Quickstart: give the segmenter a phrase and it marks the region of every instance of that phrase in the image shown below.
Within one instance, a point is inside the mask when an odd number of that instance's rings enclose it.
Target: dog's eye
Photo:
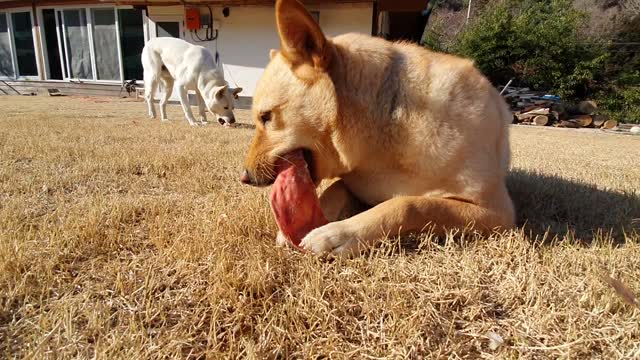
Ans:
[[[260,119],[263,124],[265,124],[271,120],[272,115],[271,111],[265,111],[267,112],[262,112],[260,115]]]
[[[230,108],[227,106],[225,106],[224,109],[227,110]]]

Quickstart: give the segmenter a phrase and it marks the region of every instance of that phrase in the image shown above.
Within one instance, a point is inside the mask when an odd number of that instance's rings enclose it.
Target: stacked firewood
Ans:
[[[553,103],[557,102],[561,99],[557,96],[543,93],[545,92],[533,91],[527,88],[508,87],[507,89],[502,89],[501,93],[513,110],[531,110],[540,107],[548,106]]]
[[[613,129],[618,125],[617,121],[604,115],[597,114],[598,107],[596,103],[592,101],[582,101],[576,104],[570,104],[562,103],[557,96],[531,91],[526,88],[512,88],[503,92],[504,98],[511,107],[513,114],[513,123],[525,125],[548,126],[571,128],[592,128]]]
[[[608,118],[607,116],[596,114],[597,106],[594,101],[583,101],[573,105],[568,105],[560,103],[554,103],[533,109],[515,110],[513,113],[513,123],[526,125],[551,126],[569,128],[594,128],[613,129],[618,125],[616,120]]]

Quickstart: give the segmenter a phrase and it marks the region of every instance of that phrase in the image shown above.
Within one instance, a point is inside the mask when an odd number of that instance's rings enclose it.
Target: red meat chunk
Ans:
[[[276,165],[277,177],[273,185],[270,198],[270,203],[279,229],[292,244],[298,247],[304,236],[314,229],[328,223],[321,209],[314,184],[311,178],[308,167],[301,150],[297,150],[286,155]]]

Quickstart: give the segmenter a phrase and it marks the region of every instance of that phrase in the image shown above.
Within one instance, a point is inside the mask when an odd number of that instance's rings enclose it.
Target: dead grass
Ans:
[[[241,160],[252,133],[252,129],[188,128],[177,105],[170,108],[171,124],[146,121],[142,102],[81,98],[4,97],[0,99],[0,352],[4,357],[65,358],[214,358],[231,357],[254,358],[432,358],[636,358],[640,357],[640,312],[633,297],[640,291],[640,139],[598,133],[519,128],[513,130],[514,172],[509,181],[525,229],[487,239],[462,238],[434,239],[428,236],[389,242],[362,258],[328,262],[273,246],[275,226],[267,205],[267,191],[244,187],[237,181]],[[238,114],[247,122],[246,111]]]

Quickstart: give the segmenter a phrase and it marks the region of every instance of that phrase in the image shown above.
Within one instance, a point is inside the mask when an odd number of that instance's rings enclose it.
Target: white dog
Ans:
[[[204,47],[191,44],[181,39],[167,37],[152,39],[145,45],[141,57],[144,73],[145,99],[148,105],[149,116],[154,119],[156,114],[153,103],[158,84],[162,85],[162,93],[160,103],[161,121],[167,121],[166,104],[173,90],[174,82],[176,82],[181,104],[186,117],[190,125],[194,126],[198,124],[194,118],[188,99],[188,90],[195,90],[198,104],[201,124],[206,124],[205,106],[213,114],[222,125],[230,125],[235,122],[234,111],[234,102],[242,88],[231,89],[225,80],[223,70],[217,66],[211,53]]]

